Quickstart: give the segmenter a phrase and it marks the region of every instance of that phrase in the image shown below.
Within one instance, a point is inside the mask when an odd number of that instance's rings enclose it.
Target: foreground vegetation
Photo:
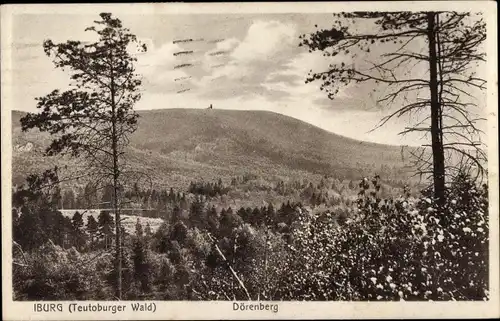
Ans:
[[[169,116],[190,114],[195,119],[168,117],[172,126],[152,112],[147,126],[138,131],[138,115],[132,107],[140,98],[140,76],[134,72],[138,53],[127,52],[133,43],[141,53],[148,49],[119,20],[104,12],[89,30],[100,38],[94,43],[44,41],[43,48],[56,67],[69,70],[73,83],[67,92],[56,90],[36,100],[39,113],[29,113],[20,119],[22,132],[49,133],[50,143],[45,148],[44,157],[61,156],[54,170],[28,176],[25,186],[16,186],[13,197],[14,296],[18,300],[124,299],[207,300],[488,300],[488,202],[486,186],[477,186],[462,170],[485,176],[487,157],[476,137],[480,135],[471,108],[477,104],[463,100],[463,85],[483,91],[487,82],[474,72],[463,78],[472,65],[486,60],[480,45],[486,38],[485,23],[480,15],[452,12],[357,12],[335,14],[336,23],[332,29],[301,36],[301,44],[332,58],[342,52],[349,63],[339,61],[324,71],[310,72],[306,82],[319,80],[331,100],[345,84],[370,82],[385,84],[377,103],[404,103],[382,120],[380,126],[395,117],[425,113],[426,119],[408,127],[400,134],[430,132],[430,151],[409,149],[417,174],[429,176],[433,189],[413,196],[406,185],[399,196],[377,177],[359,182],[357,196],[353,195],[354,182],[343,182],[376,171],[406,181],[395,148],[345,139],[291,119],[266,113],[172,112]],[[240,175],[241,167],[267,177],[308,177],[331,173],[337,180],[326,177],[318,183],[304,181],[270,182],[255,177],[214,182],[192,182],[185,192],[186,178]],[[81,160],[83,177],[94,184],[75,194],[73,187],[62,192],[57,170],[68,160]],[[353,67],[349,60],[369,52],[371,45],[394,42],[403,45],[380,56],[382,62],[370,69],[375,75]],[[144,177],[170,177],[178,190],[141,190],[138,185],[129,190],[128,181]],[[138,218],[133,233],[120,216],[125,203],[130,211],[164,221],[154,230]],[[429,79],[396,77],[398,67],[406,74],[411,59],[428,64]],[[35,162],[39,146],[30,142],[16,144],[15,150],[25,166]],[[407,54],[405,47],[414,40],[428,42],[429,56]],[[374,33],[364,34],[351,27],[362,21],[371,21]],[[412,98],[414,90],[428,89],[429,99]],[[174,129],[174,135],[154,135],[151,128]],[[134,141],[143,131],[157,138]],[[58,211],[62,208],[76,209],[71,217]],[[137,170],[145,167],[154,168],[159,175]],[[82,212],[99,207],[97,217]],[[109,204],[105,210],[99,204]]]
[[[406,190],[401,190],[399,195],[388,192],[377,176],[372,181],[364,180],[355,186],[350,182],[340,194],[326,193],[331,178],[315,184],[276,183],[267,193],[291,200],[273,205],[234,208],[223,205],[222,199],[248,186],[251,179],[234,179],[228,187],[220,182],[191,184],[191,193],[176,191],[131,191],[125,194],[145,208],[161,205],[162,210],[144,211],[149,215],[162,218],[164,222],[154,230],[138,219],[134,231],[128,228],[123,239],[123,298],[129,299],[190,300],[488,300],[488,202],[486,186],[478,187],[465,175],[460,175],[449,185],[446,206],[439,210],[428,191],[413,196]],[[14,296],[15,300],[113,300],[115,276],[113,248],[115,222],[109,212],[101,211],[97,218],[89,214],[86,222],[79,210],[70,218],[57,211],[61,191],[44,192],[36,187],[48,182],[51,178],[36,179],[32,176],[24,187],[14,192],[14,257],[13,274]],[[345,190],[354,192],[359,191],[353,203]]]

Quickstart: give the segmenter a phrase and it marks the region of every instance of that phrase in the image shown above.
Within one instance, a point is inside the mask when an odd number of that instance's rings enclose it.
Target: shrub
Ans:
[[[74,249],[64,250],[50,241],[30,253],[25,254],[27,266],[20,266],[14,265],[13,273],[14,295],[14,300],[76,300],[107,299],[111,298],[109,289],[102,284],[103,272],[111,266],[110,255],[101,252],[90,255],[82,255]]]
[[[439,211],[425,190],[421,199],[400,198],[393,200],[382,200],[377,195],[377,178],[373,182],[374,192],[367,181],[362,181],[358,204],[358,212],[339,225],[330,213],[304,214],[292,232],[291,256],[283,270],[287,272],[283,277],[288,283],[289,290],[283,298],[309,300],[488,300],[488,210],[486,187],[477,188],[468,177],[462,175],[456,178],[447,191],[447,205]]]

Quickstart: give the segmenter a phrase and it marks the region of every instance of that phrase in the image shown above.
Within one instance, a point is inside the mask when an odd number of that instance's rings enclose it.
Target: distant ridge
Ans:
[[[300,120],[269,111],[251,111],[212,109],[156,109],[138,111],[139,115],[138,129],[132,136],[128,161],[140,168],[146,168],[155,176],[155,180],[166,184],[185,185],[192,179],[210,179],[216,177],[230,177],[250,172],[265,176],[329,175],[341,178],[358,179],[365,175],[372,175],[385,169],[389,173],[400,176],[403,164],[400,147],[360,141],[332,133]],[[48,143],[49,137],[34,133],[21,133],[19,120],[24,112],[12,111],[13,139],[21,143],[32,142],[39,145]],[[14,158],[18,164],[17,174],[21,174],[43,164],[44,160],[34,154],[29,157],[15,151]]]
[[[273,111],[261,110],[246,110],[224,109],[212,109],[211,113],[212,112],[219,112],[231,114],[234,113],[234,116],[236,116],[240,113],[266,113],[298,121],[306,125],[331,134],[350,141],[354,142],[387,147],[401,148],[401,145],[387,144],[365,141],[349,137],[336,133],[327,130],[319,127],[315,125],[301,120],[294,117],[278,113]],[[160,112],[160,113],[168,110],[172,112],[192,111],[195,113],[206,109],[208,108],[170,108],[166,109],[157,109],[143,110],[137,111],[141,116],[146,114]]]

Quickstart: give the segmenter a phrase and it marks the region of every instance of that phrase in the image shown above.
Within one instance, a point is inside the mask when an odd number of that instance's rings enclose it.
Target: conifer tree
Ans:
[[[84,225],[83,216],[79,211],[76,211],[73,216],[72,219],[72,224],[74,229],[80,231],[81,231]]]
[[[94,217],[95,216],[89,215],[88,216],[87,221],[86,230],[90,237],[90,246],[93,247],[97,234],[99,226],[97,222]]]
[[[132,257],[134,269],[134,277],[135,281],[141,285],[141,289],[144,293],[149,290],[149,265],[147,261],[147,248],[145,242],[143,229],[138,217],[137,221],[133,246],[133,252]]]
[[[346,12],[334,14],[335,20],[332,27],[301,36],[302,42],[310,51],[318,50],[328,57],[335,57],[335,61],[324,71],[311,71],[306,82],[318,81],[330,99],[334,99],[342,87],[369,82],[378,87],[383,87],[384,94],[377,100],[377,104],[397,104],[396,110],[381,120],[380,127],[395,117],[410,116],[413,121],[401,134],[416,133],[430,135],[430,142],[417,151],[409,153],[414,155],[417,174],[431,177],[433,184],[434,196],[438,205],[442,206],[445,201],[445,179],[448,174],[452,177],[463,170],[472,171],[481,176],[486,170],[487,155],[481,142],[481,131],[478,125],[483,118],[479,116],[477,100],[471,92],[475,90],[477,94],[486,89],[486,81],[477,72],[476,66],[485,61],[484,44],[486,37],[486,24],[480,13],[443,11],[439,12]],[[374,61],[355,59],[361,55],[367,57],[370,52],[379,58]],[[361,21],[370,24],[371,28],[361,30],[356,26]],[[411,72],[416,67],[424,72]]]
[[[54,90],[44,97],[38,98],[39,113],[29,113],[21,119],[23,131],[35,129],[55,135],[46,151],[46,155],[69,155],[80,158],[85,166],[85,170],[94,187],[102,182],[113,186],[113,208],[116,222],[120,222],[120,181],[125,174],[123,154],[128,143],[128,136],[136,130],[138,117],[132,108],[141,96],[139,92],[141,81],[135,71],[134,64],[137,58],[129,52],[131,45],[138,44],[137,38],[128,29],[123,27],[122,22],[108,13],[100,13],[100,20],[94,21],[95,25],[85,29],[98,37],[96,42],[87,42],[69,40],[64,43],[55,43],[51,40],[44,41],[43,48],[48,57],[52,58],[55,67],[70,72],[72,83],[67,91]],[[116,229],[116,296],[119,300],[122,294],[121,279],[122,270],[121,239],[121,232],[118,223]],[[145,51],[146,47],[140,44],[137,48]]]
[[[83,228],[84,226],[83,215],[78,211],[76,211],[73,216],[71,221],[72,227],[72,232],[73,244],[78,250],[82,250],[85,245],[86,239],[85,241],[85,236]]]
[[[105,211],[101,211],[98,217],[98,227],[99,235],[103,238],[105,247],[107,249],[109,244],[111,244],[111,238],[113,234],[113,229],[117,228],[116,227],[113,217],[110,215],[109,211],[103,210]]]

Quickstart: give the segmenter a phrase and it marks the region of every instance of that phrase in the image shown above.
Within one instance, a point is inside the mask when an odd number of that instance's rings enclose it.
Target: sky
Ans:
[[[351,85],[342,88],[335,99],[330,101],[320,89],[320,82],[305,83],[308,71],[325,71],[333,59],[297,46],[300,42],[299,35],[314,32],[317,26],[321,28],[332,27],[332,14],[314,14],[291,13],[285,14],[168,14],[143,15],[122,14],[117,18],[149,48],[146,53],[138,55],[137,72],[143,76],[142,99],[135,105],[138,110],[169,108],[207,108],[211,103],[215,109],[269,110],[302,120],[334,133],[361,140],[396,145],[419,145],[423,142],[416,136],[403,137],[397,134],[408,125],[409,118],[396,119],[373,131],[383,117],[399,106],[377,104],[375,99],[384,93],[385,88],[371,84],[359,86]],[[92,40],[90,33],[83,30],[99,17],[95,14],[30,14],[18,15],[13,19],[11,57],[11,81],[4,85],[11,90],[11,109],[34,112],[36,108],[35,97],[40,97],[57,88],[65,88],[68,82],[68,74],[54,68],[52,62],[43,52],[42,43],[47,38],[59,43],[68,40]],[[363,63],[377,57],[381,53],[375,50],[371,55],[362,57]],[[363,25],[356,27],[368,30],[374,26]],[[190,64],[189,68],[175,68],[183,64]],[[190,42],[176,42],[183,39],[194,39]],[[417,43],[415,50],[426,49]],[[186,51],[193,52],[188,54],[175,54]]]

